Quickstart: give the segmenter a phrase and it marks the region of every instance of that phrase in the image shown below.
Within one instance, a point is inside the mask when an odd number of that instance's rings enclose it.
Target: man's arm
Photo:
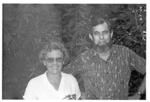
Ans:
[[[128,49],[129,55],[129,65],[135,69],[137,71],[142,74],[145,74],[146,70],[146,63],[145,59],[139,56],[134,52],[132,50]]]
[[[129,60],[130,66],[134,67],[134,69],[144,75],[144,78],[140,86],[139,87],[138,92],[137,90],[137,94],[136,92],[134,96],[133,96],[135,99],[139,96],[140,99],[140,95],[144,93],[146,88],[146,76],[145,78],[146,74],[145,76],[146,70],[146,63],[145,59],[139,56],[134,52],[130,50],[129,51]]]
[[[146,86],[146,77],[144,77],[143,81],[140,86],[137,92],[132,96],[131,96],[127,98],[131,100],[140,99],[142,94],[145,92]]]
[[[144,93],[146,88],[146,75],[145,75],[142,83],[138,90],[138,92],[141,92],[138,94]]]

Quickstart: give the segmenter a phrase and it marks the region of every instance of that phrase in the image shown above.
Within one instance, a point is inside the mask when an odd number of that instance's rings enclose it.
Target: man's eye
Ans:
[[[97,35],[99,34],[99,32],[95,32],[92,34]]]
[[[103,34],[108,34],[110,32],[108,31],[104,31]]]

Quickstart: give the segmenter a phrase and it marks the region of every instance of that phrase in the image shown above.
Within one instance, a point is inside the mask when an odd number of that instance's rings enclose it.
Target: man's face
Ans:
[[[47,53],[44,63],[44,64],[47,68],[48,72],[52,74],[59,74],[61,71],[63,63],[63,53],[59,50],[52,50],[52,51]]]
[[[113,34],[112,31],[111,33],[108,27],[107,23],[102,23],[104,24],[100,24],[93,27],[93,32],[92,36],[93,34],[93,39],[94,43],[100,47],[101,47],[105,46],[109,44]]]

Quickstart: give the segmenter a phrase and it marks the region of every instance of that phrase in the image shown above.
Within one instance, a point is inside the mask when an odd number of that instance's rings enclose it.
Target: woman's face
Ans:
[[[45,59],[44,64],[46,67],[49,73],[54,74],[60,74],[61,72],[62,67],[63,63],[63,53],[59,50],[53,50],[49,52],[46,54],[46,55]]]

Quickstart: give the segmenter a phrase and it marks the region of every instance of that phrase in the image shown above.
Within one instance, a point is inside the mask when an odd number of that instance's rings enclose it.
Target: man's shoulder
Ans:
[[[87,57],[93,55],[93,49],[91,49],[93,48],[89,49],[83,52],[79,55],[77,56],[83,57]]]
[[[121,45],[114,44],[113,43],[112,48],[119,51],[120,50],[121,50],[125,51],[129,49],[128,47]]]
[[[75,62],[77,61],[78,63],[86,63],[89,59],[90,61],[91,56],[95,55],[94,54],[93,50],[91,49],[89,49],[85,51],[80,54],[76,57]],[[80,61],[81,62],[79,62],[79,61]]]
[[[85,51],[80,54],[82,55],[86,55],[90,53],[91,49],[89,49],[85,50]]]

